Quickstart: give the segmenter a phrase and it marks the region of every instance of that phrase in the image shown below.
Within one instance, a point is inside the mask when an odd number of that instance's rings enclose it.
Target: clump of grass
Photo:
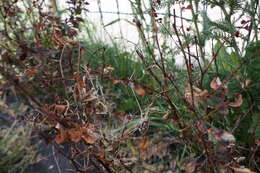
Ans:
[[[37,152],[36,148],[31,142],[31,137],[32,129],[31,127],[23,126],[16,127],[14,123],[13,126],[9,128],[1,129],[0,132],[0,172],[13,173],[19,172],[23,172],[28,166],[36,162],[37,156]]]

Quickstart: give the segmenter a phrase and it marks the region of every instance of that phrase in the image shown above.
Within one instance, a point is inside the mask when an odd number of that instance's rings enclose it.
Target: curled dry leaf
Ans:
[[[188,5],[185,9],[187,9],[191,10],[192,9],[192,5]]]
[[[115,120],[119,120],[121,122],[126,123],[128,121],[126,117],[127,117],[125,112],[124,111],[120,111],[118,112],[114,112],[112,115],[112,116]]]
[[[98,139],[96,132],[95,134],[96,127],[95,129],[95,125],[89,123],[85,125],[82,128],[82,138],[86,143],[90,144],[94,144],[97,140],[97,137]]]
[[[193,97],[195,104],[196,106],[198,102],[199,101],[206,101],[209,94],[209,91],[207,90],[202,90],[194,86],[192,87],[193,91]],[[192,105],[192,95],[190,86],[188,85],[186,88],[185,98],[187,102],[191,105]]]
[[[90,132],[86,133],[83,133],[82,138],[86,143],[90,144],[94,144],[97,140],[97,136],[94,134],[96,133]]]
[[[245,160],[247,158],[245,157],[235,157],[234,160],[238,163],[239,163]]]
[[[52,104],[50,105],[46,104],[46,109],[59,115],[64,113],[66,109],[66,105],[62,105]]]
[[[142,139],[139,144],[139,149],[140,147],[141,152],[146,152],[148,148],[149,144],[149,139],[146,137],[142,138]]]
[[[103,71],[104,74],[106,75],[110,74],[114,71],[114,67],[111,66],[113,65],[109,65],[109,66],[104,68]]]
[[[202,91],[196,94],[198,94],[198,97],[205,98],[209,95],[209,91],[208,90],[204,90]]]
[[[76,125],[76,127],[68,130],[64,130],[63,128],[60,128],[60,134],[56,136],[55,140],[57,144],[61,144],[62,143],[66,140],[69,140],[73,142],[78,142],[82,140],[89,144],[93,144],[96,142],[97,138],[97,136],[95,132],[95,126],[92,124],[88,124],[84,125]]]
[[[240,94],[238,94],[234,97],[236,98],[235,102],[230,102],[228,105],[231,107],[237,107],[241,106],[243,102],[242,95]]]
[[[88,123],[84,125],[81,127],[85,130],[95,131],[96,129],[95,125],[90,123]]]
[[[124,82],[121,80],[113,80],[113,84],[118,84]]]
[[[188,5],[186,8],[187,10],[191,10],[192,9],[192,5]]]
[[[158,26],[155,24],[152,28],[152,32],[157,33],[159,30]]]
[[[191,10],[192,9],[192,5],[187,5],[189,6],[183,7],[182,6],[181,10]]]
[[[235,173],[256,173],[250,170],[251,169],[241,167],[239,168],[233,168],[232,166],[232,170],[233,169]]]
[[[193,173],[195,171],[197,164],[197,163],[196,159],[190,159],[189,161],[183,164],[182,169],[183,169],[187,172],[185,173]]]
[[[54,105],[54,111],[59,114],[63,114],[65,112],[66,106],[67,105]]]
[[[52,39],[57,45],[68,46],[70,45],[70,43],[64,39],[62,37],[62,31],[59,29],[55,28],[53,31],[52,35]]]
[[[252,81],[251,79],[246,79],[245,84],[245,85],[247,88]]]
[[[143,88],[139,87],[137,88],[135,88],[135,92],[139,95],[141,96],[145,96],[146,92]]]
[[[33,68],[31,69],[29,69],[25,71],[24,75],[27,76],[32,76],[36,75],[39,71],[37,69]]]
[[[68,136],[67,131],[61,130],[59,136],[58,134],[55,138],[55,142],[58,144],[60,144],[63,143],[66,139],[67,141]]]
[[[164,114],[162,118],[165,120],[168,120],[170,115],[170,113],[168,112],[165,114]]]
[[[106,161],[105,157],[105,155],[106,157],[105,152],[96,151],[95,154],[97,157],[103,161]]]
[[[80,89],[82,89],[86,87],[86,84],[84,80],[78,80],[78,82],[77,82]]]
[[[75,79],[78,80],[80,80],[80,72],[74,72],[74,74],[73,74]]]
[[[71,141],[75,142],[79,142],[81,140],[82,132],[80,128],[74,128],[69,130],[68,131],[68,136]]]
[[[249,86],[249,84],[253,81],[251,79],[246,79],[245,81],[242,82],[240,82],[240,84],[242,86],[242,88],[245,88]],[[241,81],[239,80],[239,81]]]
[[[218,90],[222,84],[222,83],[219,77],[217,77],[213,79],[210,84],[210,87],[215,90]]]
[[[59,123],[58,122],[55,126],[56,129],[61,130],[62,129],[62,125]]]

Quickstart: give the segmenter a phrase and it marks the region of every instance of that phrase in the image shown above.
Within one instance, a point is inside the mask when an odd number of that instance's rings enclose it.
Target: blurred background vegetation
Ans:
[[[92,23],[83,18],[91,2],[82,0],[67,0],[68,9],[59,9],[57,1],[11,0],[2,0],[0,4],[0,67],[1,111],[4,117],[12,117],[10,122],[0,121],[0,171],[7,172],[23,171],[26,167],[36,161],[37,153],[31,139],[35,131],[46,143],[55,147],[57,153],[67,158],[79,173],[94,169],[100,172],[202,172],[243,172],[248,173],[260,171],[259,165],[260,127],[259,123],[260,107],[260,80],[259,1],[221,0],[200,1],[196,0],[179,1],[171,0],[142,1],[138,0],[129,1],[132,9],[132,20],[127,21],[137,28],[139,43],[131,43],[133,49],[129,48],[109,35],[109,43],[97,38],[98,31]],[[209,11],[215,8],[219,9],[222,20],[212,20],[209,15]],[[106,27],[113,25],[121,20],[120,16],[116,20],[102,26],[107,35]],[[10,105],[10,99],[15,99],[14,103]],[[181,58],[182,65],[176,65]],[[102,13],[101,6],[98,11]]]

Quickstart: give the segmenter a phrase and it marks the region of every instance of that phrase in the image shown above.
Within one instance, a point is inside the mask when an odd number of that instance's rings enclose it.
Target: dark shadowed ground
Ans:
[[[29,166],[25,171],[25,173],[71,173],[75,172],[75,170],[73,166],[67,158],[66,158],[61,154],[59,154],[52,144],[47,144],[44,140],[39,137],[35,137],[31,142],[37,146],[40,157],[40,161],[34,164]],[[0,111],[0,129],[6,128],[10,128],[12,125],[15,119],[11,116],[5,113],[7,111],[1,111],[1,108]],[[18,103],[18,100],[10,98],[4,101],[8,103],[9,104]],[[93,168],[88,170],[88,173],[102,173],[99,171],[95,171],[97,170]],[[66,145],[62,145],[63,149],[66,153],[67,154],[69,154],[69,149]],[[17,123],[16,126],[22,126],[22,123]],[[81,148],[85,146],[77,146]],[[1,170],[0,173],[2,173]]]
[[[44,158],[37,163],[36,163],[28,167],[28,169],[26,169],[25,173],[60,173],[69,173],[74,172],[72,166],[66,158],[60,154],[52,154],[55,153],[55,150],[52,145],[47,145],[44,141],[40,141],[38,144],[39,153],[41,154],[41,158]]]
[[[56,154],[54,158],[53,153],[55,153],[55,152],[52,146],[53,145],[48,145],[42,140],[37,140],[39,141],[37,144],[38,149],[39,153],[43,159],[39,161],[39,162],[32,165],[27,169],[26,169],[25,173],[60,173],[58,172],[65,173],[71,173],[73,168],[72,166],[66,158],[60,154]],[[0,111],[0,129],[11,127],[12,123],[14,122],[14,118]],[[59,165],[59,169],[58,167],[57,165]]]

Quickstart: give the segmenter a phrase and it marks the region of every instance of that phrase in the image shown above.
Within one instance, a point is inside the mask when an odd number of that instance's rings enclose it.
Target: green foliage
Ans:
[[[259,74],[260,68],[260,56],[259,52],[260,48],[260,41],[258,41],[248,45],[248,46],[246,49],[246,53],[244,58],[243,59],[246,65],[242,67],[242,69],[241,70],[245,78],[248,79],[252,80],[251,86],[249,89],[250,94],[251,94],[256,105],[257,106],[259,106],[260,104],[260,92],[259,94],[260,85],[258,84],[260,81],[260,72]]]
[[[122,19],[117,18],[119,19],[116,19],[110,22],[103,27],[106,27],[112,25],[120,21]]]
[[[258,41],[256,42],[250,43],[246,49],[246,53],[244,59],[245,60],[247,65],[243,67],[243,71],[246,75],[246,76],[254,81],[259,82],[260,80],[259,76],[260,64],[260,41]]]
[[[207,13],[206,11],[202,11],[201,13],[202,17],[203,31],[202,29],[203,35],[201,36],[205,39],[203,40],[216,39],[222,38],[219,34],[224,32],[231,33],[231,34],[235,32],[236,31],[235,27],[231,24],[224,20],[217,21],[213,21],[209,18]]]
[[[243,59],[245,61],[246,65],[242,67],[242,74],[243,72],[245,78],[248,79],[252,80],[252,82],[248,90],[248,94],[251,96],[247,99],[251,99],[251,101],[250,105],[252,105],[254,111],[251,116],[251,121],[249,122],[250,126],[250,132],[258,138],[260,137],[259,115],[260,111],[260,92],[259,94],[260,86],[259,84],[260,80],[260,73],[259,75],[260,67],[260,40],[256,42],[250,43],[246,49],[246,53]]]
[[[130,53],[125,51],[119,51],[120,49],[121,48],[116,45],[112,46],[104,44],[105,43],[99,42],[89,42],[91,43],[86,42],[85,44],[87,48],[87,50],[83,57],[83,60],[85,64],[87,64],[96,69],[101,66],[108,67],[106,66],[112,65],[115,71],[114,71],[116,75],[120,78],[122,78],[129,77],[133,75],[134,77],[139,78],[143,76],[142,65],[142,64],[133,60],[133,55]]]
[[[235,52],[231,52],[231,54],[230,55],[227,51],[227,47],[219,41],[216,42],[214,49],[217,57],[216,60],[216,64],[221,71],[226,71],[231,73],[239,67],[239,54],[238,56]]]
[[[225,45],[223,44],[219,41],[218,40],[215,46],[215,50],[217,58],[216,57],[217,64],[221,70],[221,71],[224,70],[222,71],[227,71],[231,72],[232,70],[230,66],[233,64],[231,63],[230,62],[230,55],[227,53]]]
[[[203,0],[202,4],[203,3],[209,5],[213,8],[213,7],[218,6],[222,8],[225,8],[227,6],[233,10],[237,10],[237,9],[241,8],[242,4],[243,1],[241,0]]]

